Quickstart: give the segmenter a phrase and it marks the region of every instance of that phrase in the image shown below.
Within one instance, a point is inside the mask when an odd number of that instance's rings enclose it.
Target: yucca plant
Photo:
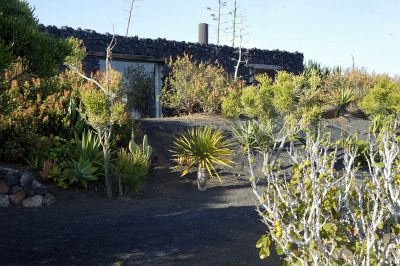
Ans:
[[[184,167],[181,176],[184,176],[189,173],[192,169],[197,168],[197,177],[198,189],[202,191],[206,190],[208,177],[212,178],[216,175],[221,182],[221,178],[216,168],[217,165],[220,165],[230,167],[235,163],[228,158],[232,155],[232,150],[230,149],[230,145],[224,138],[222,131],[218,129],[213,131],[208,125],[203,127],[193,128],[189,129],[187,133],[179,137],[174,141],[174,145],[171,151],[174,160],[177,162],[184,160],[188,163]]]
[[[334,91],[330,98],[330,103],[334,106],[335,110],[335,115],[338,116],[344,114],[348,106],[355,100],[355,96],[353,90],[350,88],[346,87],[338,90],[339,91]]]

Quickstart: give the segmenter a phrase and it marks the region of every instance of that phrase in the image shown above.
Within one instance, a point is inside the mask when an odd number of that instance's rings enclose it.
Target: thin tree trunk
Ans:
[[[121,198],[123,195],[123,191],[121,179],[119,176],[118,181],[119,195]]]
[[[105,178],[106,192],[107,198],[112,198],[112,187],[110,178],[109,167],[110,156],[110,152],[108,148],[104,146],[103,148],[104,160],[104,170]]]

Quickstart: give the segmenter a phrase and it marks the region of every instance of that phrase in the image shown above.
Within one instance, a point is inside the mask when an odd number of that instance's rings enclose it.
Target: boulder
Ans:
[[[9,200],[12,205],[17,206],[21,205],[22,201],[23,201],[26,195],[23,189],[21,187],[21,190],[19,190],[9,196]]]
[[[46,196],[44,195],[48,194],[48,190],[46,186],[40,183],[36,180],[34,179],[32,183],[33,185],[33,191],[35,195],[39,195]]]
[[[48,193],[44,196],[43,201],[43,205],[47,206],[51,206],[50,205],[55,203],[56,201],[55,197],[49,193]]]
[[[2,168],[0,168],[0,179],[4,179],[3,178],[7,173],[8,171],[6,169]]]
[[[43,196],[39,195],[36,195],[31,197],[25,198],[22,202],[22,206],[25,207],[38,207],[42,206],[43,200]]]
[[[8,194],[9,188],[9,187],[5,181],[4,180],[0,180],[0,194]]]
[[[19,183],[20,177],[18,173],[19,172],[13,171],[8,171],[6,175],[4,176],[4,180],[8,186],[18,185]]]
[[[35,178],[34,177],[33,173],[29,172],[24,172],[21,177],[20,182],[20,183],[24,190],[26,194],[26,195],[31,196],[35,195],[34,190],[33,182]]]
[[[10,204],[9,197],[8,195],[0,194],[0,207],[8,207]]]

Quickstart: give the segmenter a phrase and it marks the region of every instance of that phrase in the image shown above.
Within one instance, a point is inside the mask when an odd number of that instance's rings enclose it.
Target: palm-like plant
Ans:
[[[197,168],[197,176],[198,188],[202,191],[206,189],[208,177],[212,178],[216,175],[221,182],[221,178],[216,168],[217,165],[220,165],[230,167],[235,163],[228,158],[232,155],[232,150],[230,149],[230,145],[224,138],[222,131],[218,129],[213,131],[208,125],[204,127],[201,127],[189,129],[187,133],[179,137],[174,141],[174,145],[171,151],[174,159],[177,162],[184,160],[187,162],[181,176],[188,174],[192,169]]]

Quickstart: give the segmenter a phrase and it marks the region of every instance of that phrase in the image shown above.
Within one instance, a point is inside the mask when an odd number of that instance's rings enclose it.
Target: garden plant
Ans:
[[[221,166],[230,167],[235,163],[228,158],[233,154],[229,143],[224,138],[222,131],[218,129],[214,130],[208,126],[200,127],[189,129],[187,133],[175,139],[173,148],[171,150],[174,160],[182,170],[181,176],[185,176],[193,169],[197,169],[197,179],[198,189],[202,191],[206,190],[208,179],[217,176],[220,181],[221,177],[216,167]]]

